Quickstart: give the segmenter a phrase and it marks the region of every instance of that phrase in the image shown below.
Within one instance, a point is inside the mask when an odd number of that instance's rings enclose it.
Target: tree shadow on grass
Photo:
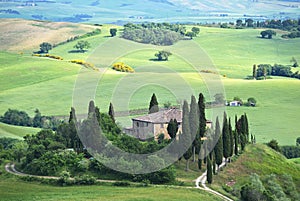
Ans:
[[[68,53],[84,53],[88,51],[86,50],[72,50],[68,51]]]

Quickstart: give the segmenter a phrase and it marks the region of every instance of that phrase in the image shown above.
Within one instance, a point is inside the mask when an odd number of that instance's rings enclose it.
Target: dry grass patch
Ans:
[[[59,22],[35,21],[19,19],[2,19],[0,23],[0,36],[1,34],[0,43],[0,50],[17,52],[26,51],[39,50],[39,45],[43,42],[48,42],[54,44],[68,39],[77,35],[81,35],[85,33],[89,32],[95,29],[95,27],[90,25],[77,24],[73,23]]]

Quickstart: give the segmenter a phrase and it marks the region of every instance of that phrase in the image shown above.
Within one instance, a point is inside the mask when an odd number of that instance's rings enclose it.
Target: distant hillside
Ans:
[[[284,184],[284,175],[286,174],[292,176],[294,182],[299,193],[300,185],[300,166],[293,162],[287,159],[282,155],[270,148],[265,145],[259,144],[255,145],[249,145],[246,150],[235,162],[228,165],[219,175],[215,177],[215,183],[215,188],[220,188],[216,186],[217,185],[222,186],[230,185],[232,189],[239,189],[243,185],[249,181],[249,176],[254,173],[260,176],[262,182],[268,175],[275,174],[281,186],[285,185]]]
[[[24,51],[33,49],[38,50],[39,46],[42,42],[49,42],[53,44],[59,42],[69,39],[69,38],[77,35],[81,35],[97,28],[94,26],[62,22],[33,21],[18,19],[2,19],[0,22],[0,51]]]
[[[8,125],[0,122],[0,138],[5,137],[13,138],[18,139],[23,139],[23,136],[26,136],[28,134],[35,134],[41,130],[38,128],[25,127],[17,126]]]
[[[53,1],[39,0],[27,1],[8,0],[4,1],[0,1],[0,18],[18,18],[55,21],[105,23],[112,23],[123,24],[129,21],[137,22],[150,21],[185,22],[231,21],[230,20],[234,21],[238,18],[256,17],[257,19],[274,18],[282,18],[291,17],[296,18],[300,16],[299,8],[300,4],[299,0],[245,0],[241,1],[237,0],[221,0],[217,1],[209,0],[138,0],[140,1],[126,0],[103,1],[95,0],[88,1],[78,0],[72,0],[68,1],[60,0]]]

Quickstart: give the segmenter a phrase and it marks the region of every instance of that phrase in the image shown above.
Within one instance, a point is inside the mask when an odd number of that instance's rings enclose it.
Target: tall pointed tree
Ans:
[[[201,93],[200,92],[198,100],[199,116],[199,130],[198,128],[199,135],[199,139],[200,141],[198,149],[199,149],[198,154],[199,152],[198,161],[198,168],[201,169],[202,165],[202,160],[200,154],[201,147],[202,145],[201,138],[203,138],[205,134],[206,130],[206,123],[205,108],[205,98],[203,94]]]
[[[231,147],[231,141],[229,133],[229,127],[228,122],[227,115],[224,111],[223,124],[222,134],[223,142],[223,155],[225,159],[226,163],[228,161],[226,160],[230,157]]]
[[[178,123],[176,119],[171,119],[168,124],[167,129],[168,133],[171,138],[171,139],[175,139],[176,137],[176,135],[178,131]]]
[[[195,162],[196,150],[200,145],[198,144],[200,144],[198,128],[199,128],[199,110],[195,96],[191,96],[191,101],[189,117],[190,133],[193,139],[193,143],[192,147],[193,153],[193,162]]]
[[[245,123],[244,121],[245,127],[245,131],[246,139],[246,143],[249,143],[249,127],[247,114],[245,112],[244,117],[244,119]]]
[[[257,75],[257,67],[254,63],[253,68],[253,79],[256,79]]]
[[[230,156],[228,157],[232,157],[234,153],[234,136],[231,123],[231,118],[229,118],[229,122],[228,123],[229,127],[229,131],[230,143]]]
[[[238,123],[237,116],[235,116],[235,125],[234,140],[234,151],[235,155],[238,155],[239,138],[239,134],[237,129],[238,127]]]
[[[111,118],[113,121],[114,124],[115,122],[115,115],[114,108],[112,103],[110,103],[109,108],[109,112],[108,113]]]
[[[158,102],[155,94],[154,92],[151,98],[151,100],[149,106],[149,114],[158,112],[159,111]]]
[[[212,158],[211,162],[212,160],[213,171],[213,175],[216,175],[216,166],[215,153],[213,149],[212,151]]]
[[[218,170],[219,168],[219,166],[222,164],[223,160],[223,142],[220,126],[218,117],[216,118],[215,133],[215,139],[213,140],[217,140],[216,147],[215,145],[214,150],[216,158],[216,163],[218,166]]]
[[[213,175],[212,164],[210,156],[208,154],[207,159],[207,180],[208,184],[212,184],[213,179]]]
[[[70,112],[69,121],[69,131],[70,139],[71,139],[70,143],[76,152],[79,153],[83,152],[83,146],[78,134],[78,128],[76,114],[75,108],[72,107]]]
[[[97,121],[98,121],[99,125],[101,125],[101,117],[100,108],[97,106],[95,109],[95,113]]]
[[[191,158],[192,154],[192,141],[190,132],[189,115],[189,107],[187,101],[184,101],[183,108],[182,126],[182,135],[181,139],[183,142],[183,147],[186,151],[183,155],[186,161],[186,171],[189,171],[189,159]]]
[[[88,117],[90,117],[90,115],[95,115],[95,104],[93,100],[92,99],[89,103],[88,113]]]

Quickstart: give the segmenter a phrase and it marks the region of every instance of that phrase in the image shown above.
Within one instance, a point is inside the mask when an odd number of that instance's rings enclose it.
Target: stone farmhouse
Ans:
[[[162,110],[156,113],[149,114],[144,116],[137,117],[132,119],[132,128],[127,128],[123,131],[128,134],[132,136],[136,137],[142,140],[147,140],[145,139],[153,138],[153,136],[156,140],[160,134],[164,134],[165,138],[166,139],[170,139],[170,137],[167,130],[168,124],[171,119],[176,119],[179,125],[178,132],[177,134],[182,132],[182,111],[176,108],[172,108],[167,110]],[[211,128],[212,127],[212,123],[211,121],[207,121],[207,126]]]

